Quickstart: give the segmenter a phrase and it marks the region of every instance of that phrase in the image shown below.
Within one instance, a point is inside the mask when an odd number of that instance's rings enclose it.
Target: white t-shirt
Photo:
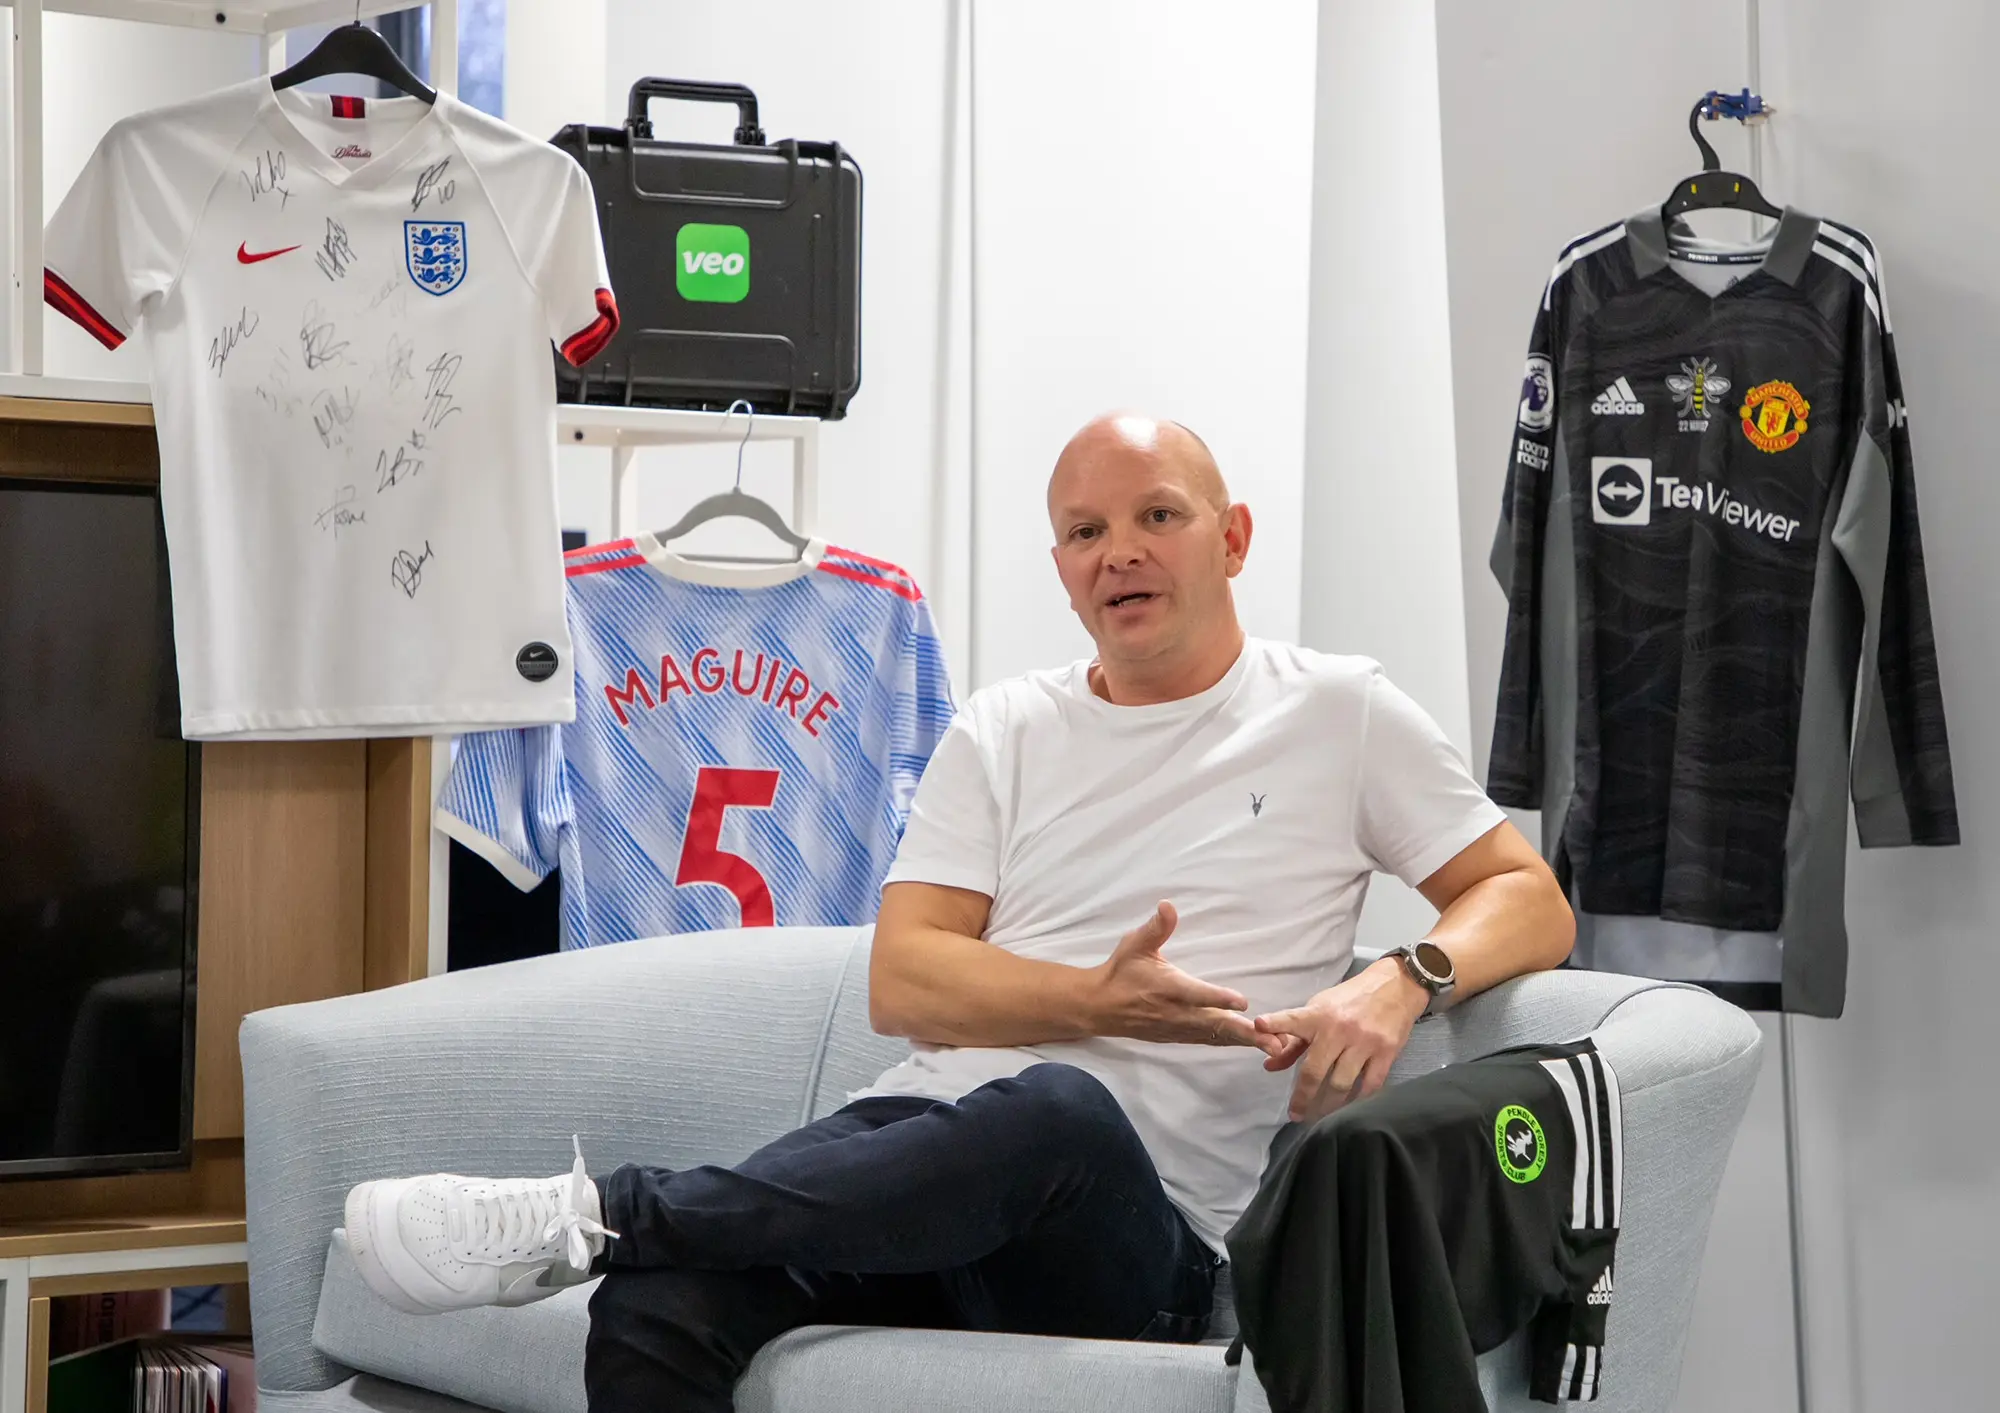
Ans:
[[[1165,898],[1180,915],[1162,956],[1193,976],[1242,991],[1255,1014],[1297,1005],[1344,978],[1370,873],[1383,870],[1416,885],[1504,819],[1436,725],[1370,661],[1252,639],[1221,682],[1192,698],[1150,706],[1112,706],[1090,691],[1086,662],[1001,683],[974,694],[939,745],[920,784],[890,882],[916,881],[967,889],[993,898],[985,940],[1026,957],[1084,967],[1096,965]],[[1001,1049],[922,1044],[862,1094],[910,1094],[950,1100],[1041,1061],[1070,1063],[1098,1077],[1119,1101],[1148,1149],[1170,1198],[1214,1249],[1253,1197],[1271,1139],[1284,1121],[1297,1070],[1267,1073],[1259,1049],[1100,1038]]]
[[[121,121],[104,138],[47,228],[45,298],[109,347],[142,329],[151,361],[185,735],[192,738],[357,736],[565,722],[574,716],[555,478],[553,339],[577,363],[595,355],[617,325],[589,183],[569,156],[441,94],[435,104],[279,91],[261,78]]]

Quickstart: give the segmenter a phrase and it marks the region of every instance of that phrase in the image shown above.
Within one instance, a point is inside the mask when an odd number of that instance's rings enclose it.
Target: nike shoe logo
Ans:
[[[241,243],[237,255],[239,262],[247,265],[270,259],[302,247],[296,245],[266,252],[252,253],[247,250],[247,243]]]

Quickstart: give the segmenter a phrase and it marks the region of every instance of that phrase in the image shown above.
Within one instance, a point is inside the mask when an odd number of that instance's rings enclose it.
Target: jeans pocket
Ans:
[[[1205,1336],[1209,1320],[1208,1315],[1181,1315],[1168,1311],[1158,1311],[1136,1337],[1136,1341],[1184,1344],[1197,1344]]]

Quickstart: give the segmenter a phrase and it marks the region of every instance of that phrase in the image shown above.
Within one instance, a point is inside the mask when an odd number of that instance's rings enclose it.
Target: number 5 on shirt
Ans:
[[[675,880],[676,887],[696,883],[713,883],[728,889],[739,902],[741,924],[746,927],[775,926],[775,905],[766,879],[748,859],[718,849],[725,810],[730,807],[769,808],[773,803],[780,779],[780,771],[705,766],[699,769]]]

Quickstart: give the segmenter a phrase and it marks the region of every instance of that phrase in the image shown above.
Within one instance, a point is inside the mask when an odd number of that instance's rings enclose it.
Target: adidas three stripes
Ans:
[[[1505,1051],[1404,1082],[1313,1124],[1294,1124],[1279,1135],[1257,1197],[1228,1237],[1241,1335],[1277,1413],[1397,1413],[1484,1407],[1474,1360],[1524,1329],[1531,1331],[1530,1395],[1545,1402],[1595,1399],[1600,1383],[1606,1320],[1615,1290],[1614,1254],[1622,1207],[1622,1113],[1616,1073],[1589,1041]]]

